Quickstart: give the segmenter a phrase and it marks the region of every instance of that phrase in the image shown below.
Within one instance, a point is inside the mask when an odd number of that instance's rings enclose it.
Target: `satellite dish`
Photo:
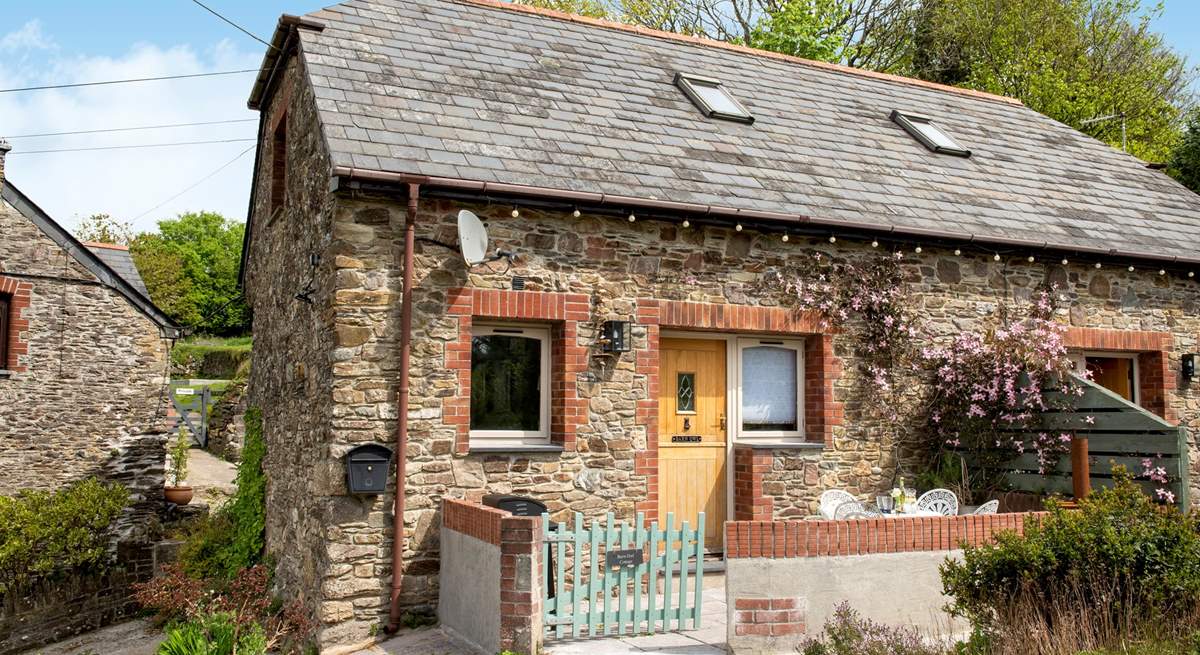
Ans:
[[[472,211],[462,210],[458,214],[458,238],[462,255],[467,264],[471,266],[487,261],[488,236],[484,224]]]

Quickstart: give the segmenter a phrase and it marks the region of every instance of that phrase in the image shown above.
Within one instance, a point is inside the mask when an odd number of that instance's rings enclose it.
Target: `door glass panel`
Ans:
[[[695,373],[681,373],[677,374],[677,412],[684,413],[695,413]]]
[[[768,346],[756,346],[742,349],[742,431],[796,431],[798,427],[797,351],[793,349]]]
[[[541,340],[524,337],[494,334],[477,336],[472,339],[470,429],[475,430],[508,430],[539,431],[541,393],[540,388],[541,360]]]

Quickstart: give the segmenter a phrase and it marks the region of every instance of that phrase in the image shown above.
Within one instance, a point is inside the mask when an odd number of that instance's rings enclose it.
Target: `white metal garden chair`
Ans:
[[[819,511],[822,516],[827,519],[833,519],[836,509],[842,504],[848,501],[855,501],[854,496],[846,491],[838,489],[830,489],[821,494],[819,502]]]
[[[941,488],[931,490],[921,495],[916,502],[919,509],[947,516],[954,516],[958,514],[959,501],[956,495],[950,490]]]
[[[841,520],[851,518],[860,518],[866,515],[866,507],[861,503],[856,500],[853,499],[842,502],[835,510],[832,518],[836,520]]]
[[[839,518],[852,519],[882,518],[883,514],[876,508],[868,504],[869,505],[862,505],[860,510],[850,512],[845,516]]]
[[[971,514],[975,515],[996,514],[998,510],[999,500],[991,500],[976,508]]]

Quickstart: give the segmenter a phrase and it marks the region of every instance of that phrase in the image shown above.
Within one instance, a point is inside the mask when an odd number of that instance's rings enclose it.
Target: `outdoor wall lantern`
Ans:
[[[610,320],[603,323],[599,342],[603,353],[621,353],[630,351],[632,346],[631,321],[616,321]]]
[[[1196,373],[1196,362],[1197,354],[1193,353],[1187,353],[1182,356],[1182,374],[1185,379],[1190,379],[1194,377]]]
[[[353,494],[380,494],[384,492],[389,474],[392,452],[389,448],[376,444],[364,444],[354,448],[345,455],[345,461],[348,491]]]

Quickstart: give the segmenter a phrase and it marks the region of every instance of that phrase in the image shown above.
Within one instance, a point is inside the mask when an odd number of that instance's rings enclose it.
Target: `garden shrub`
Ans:
[[[240,570],[261,562],[264,540],[266,479],[262,464],[265,453],[261,414],[258,408],[250,407],[245,414],[245,444],[236,478],[237,489],[229,500],[210,518],[199,522],[182,547],[180,557],[186,572],[198,578],[232,578]]]
[[[43,491],[23,491],[16,497],[0,496],[0,594],[24,588],[40,580],[52,579],[74,571],[85,570],[98,573],[108,564],[113,523],[128,504],[129,493],[118,483],[103,483],[92,477],[53,492]]]
[[[135,585],[135,597],[142,606],[155,612],[157,621],[168,625],[168,639],[159,655],[170,655],[199,653],[217,655],[231,652],[224,644],[237,645],[236,653],[260,653],[270,650],[297,652],[316,627],[310,614],[297,599],[284,604],[271,596],[269,573],[266,566],[260,564],[240,570],[231,580],[213,579],[199,580],[188,575],[178,565],[167,565],[159,576],[148,582]],[[216,650],[191,650],[196,644],[206,642]]]
[[[1127,471],[1118,467],[1114,472],[1115,488],[1098,491],[1079,501],[1079,511],[1066,511],[1052,503],[1049,514],[1039,523],[1027,520],[1024,535],[1001,533],[994,544],[965,549],[962,561],[948,560],[941,568],[944,590],[952,600],[949,611],[970,621],[976,630],[995,643],[1021,643],[1023,649],[1012,652],[1074,652],[1088,648],[1101,649],[1138,637],[1162,624],[1182,631],[1197,626],[1197,604],[1200,600],[1200,522],[1195,515],[1185,515],[1170,507],[1159,506],[1135,485]]]
[[[948,655],[948,650],[935,640],[928,640],[912,627],[893,627],[877,623],[862,617],[846,603],[842,602],[835,607],[834,614],[826,623],[821,634],[816,638],[807,640],[800,648],[802,655]]]
[[[267,640],[262,627],[254,623],[240,627],[232,613],[213,613],[167,628],[166,637],[157,650],[157,655],[263,655],[267,649]]]

